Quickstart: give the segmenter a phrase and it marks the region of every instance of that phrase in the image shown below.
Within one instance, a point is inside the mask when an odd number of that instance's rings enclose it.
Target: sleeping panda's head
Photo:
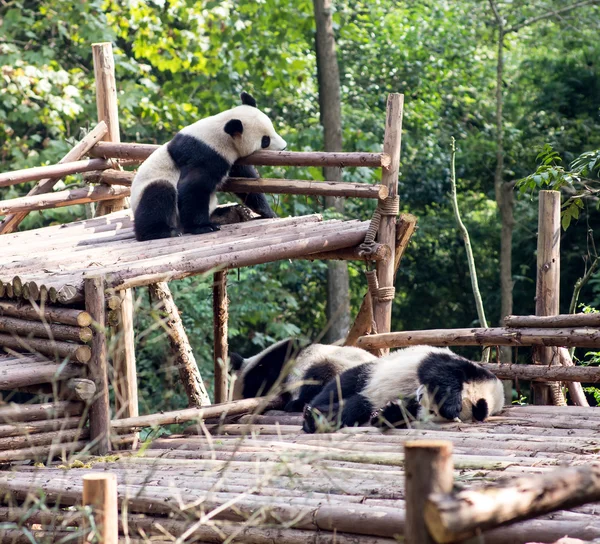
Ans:
[[[246,358],[235,352],[230,353],[230,370],[234,376],[233,393],[233,400],[263,396],[270,392],[273,387],[283,376],[282,371],[298,352],[299,346],[297,339],[287,338],[274,344],[254,356]]]

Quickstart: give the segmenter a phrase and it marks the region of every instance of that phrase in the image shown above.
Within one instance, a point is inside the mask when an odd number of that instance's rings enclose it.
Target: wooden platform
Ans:
[[[81,504],[83,473],[105,471],[117,474],[120,499],[127,499],[129,537],[139,538],[142,533],[159,539],[167,534],[177,537],[187,532],[200,542],[222,542],[232,536],[234,542],[261,543],[278,541],[288,543],[353,543],[390,544],[403,533],[405,514],[404,496],[403,443],[418,438],[439,438],[453,441],[456,485],[467,487],[495,480],[551,471],[565,465],[581,465],[600,460],[600,412],[597,408],[514,406],[483,424],[430,425],[425,429],[396,430],[383,433],[371,427],[347,429],[332,434],[308,435],[300,431],[301,416],[272,411],[262,416],[243,415],[234,423],[191,428],[188,434],[155,440],[141,454],[121,452],[118,458],[80,458],[88,464],[79,469],[19,467],[0,473],[0,487],[11,495],[15,505],[21,505],[29,493],[44,489],[46,505],[59,499],[62,505]],[[484,533],[486,544],[520,544],[528,542],[553,542],[565,535],[589,540],[600,537],[599,505],[589,505]],[[12,520],[21,510],[0,509],[0,521]],[[62,510],[63,531],[69,525]]]
[[[364,240],[370,222],[332,220],[323,221],[321,215],[257,220],[222,226],[220,231],[208,234],[142,242],[135,241],[132,224],[131,211],[127,210],[98,218],[9,235],[0,236],[0,253],[5,256],[0,273],[0,297],[8,295],[16,298],[47,290],[57,301],[67,304],[83,299],[83,277],[100,274],[106,275],[109,285],[120,289],[199,274],[220,267],[232,268],[264,263],[282,259],[302,257],[312,253],[355,247]]]

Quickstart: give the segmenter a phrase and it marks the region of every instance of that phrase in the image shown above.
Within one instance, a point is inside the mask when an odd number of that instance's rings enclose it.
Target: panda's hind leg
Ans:
[[[154,181],[144,189],[134,215],[134,230],[137,241],[143,241],[173,237],[182,234],[178,228],[177,211],[177,193],[175,188],[172,184],[166,181]]]

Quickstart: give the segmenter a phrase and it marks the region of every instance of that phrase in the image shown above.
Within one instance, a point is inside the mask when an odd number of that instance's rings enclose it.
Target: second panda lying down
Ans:
[[[414,346],[396,351],[383,358],[354,367],[342,373],[337,380],[332,380],[316,395],[305,409],[303,430],[308,433],[340,427],[364,424],[370,420],[373,425],[394,427],[415,419],[422,419],[429,414],[436,420],[484,421],[488,416],[502,411],[504,401],[503,383],[490,372],[478,364],[458,355],[448,349],[428,346]]]

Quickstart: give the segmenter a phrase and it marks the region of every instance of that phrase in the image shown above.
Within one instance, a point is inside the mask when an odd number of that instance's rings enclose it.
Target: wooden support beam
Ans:
[[[163,314],[161,324],[168,334],[175,365],[179,371],[179,375],[187,396],[189,406],[197,408],[211,404],[201,376],[190,344],[177,307],[167,282],[158,282],[148,286],[150,294],[156,305],[159,312]]]
[[[424,508],[425,519],[430,532],[439,544],[458,542],[504,524],[533,518],[559,510],[567,510],[587,503],[600,501],[600,465],[589,465],[553,471],[542,475],[525,477],[450,494],[449,491],[431,494]]]
[[[15,214],[21,212],[28,212],[45,209],[64,207],[79,204],[109,200],[121,199],[130,195],[130,188],[118,186],[102,186],[88,187],[61,191],[33,196],[26,196],[0,202],[0,215]]]
[[[542,329],[524,328],[512,329],[500,328],[446,329],[437,329],[418,331],[409,331],[363,336],[359,338],[356,345],[364,349],[395,348],[413,345],[456,346],[466,345],[493,346],[501,345],[514,346],[552,346],[600,348],[600,329],[596,328],[560,329]]]
[[[270,166],[311,166],[322,167],[326,166],[341,167],[356,167],[389,168],[391,159],[386,153],[374,153],[352,152],[343,153],[319,152],[264,151],[260,151],[238,161],[238,164],[242,164]],[[160,146],[152,144],[118,143],[99,142],[90,152],[91,156],[97,157],[114,158],[142,161],[149,157]]]
[[[105,282],[104,277],[95,276],[84,280],[86,309],[93,319],[94,335],[92,343],[92,356],[88,365],[91,378],[97,386],[97,393],[90,407],[90,436],[94,446],[94,451],[99,455],[105,455],[111,449],[110,440],[110,411],[108,385],[107,360],[107,346],[105,320]]]
[[[600,383],[600,368],[593,366],[586,367],[582,366],[552,366],[517,364],[484,364],[485,367],[501,379],[516,379],[549,382],[557,381],[593,383]]]
[[[371,184],[328,181],[295,180],[267,178],[250,179],[233,177],[228,179],[218,190],[222,192],[260,193],[281,194],[293,194],[340,197],[354,197],[359,198],[382,199],[386,198],[388,194],[388,187],[378,184]],[[93,172],[85,176],[86,180],[91,183],[117,184],[130,186],[136,173],[129,171],[106,170],[106,171]]]
[[[505,317],[504,322],[505,327],[517,328],[521,327],[542,328],[584,327],[600,327],[600,313],[579,314],[565,314],[549,316],[509,316]]]
[[[107,124],[101,121],[76,145],[60,160],[58,164],[68,163],[80,160],[99,140],[101,140],[108,131]],[[9,215],[0,223],[0,234],[5,234],[15,232],[20,224],[27,216],[29,212],[21,212],[21,213]],[[26,196],[33,196],[50,192],[58,181],[62,178],[59,177],[43,178]]]
[[[556,316],[559,312],[560,282],[560,240],[561,230],[560,211],[561,199],[559,191],[539,191],[539,198],[536,295],[536,316]],[[562,405],[567,405],[558,382],[547,384],[532,384],[532,404],[545,405],[549,404]],[[534,349],[534,363],[547,366],[559,363],[556,351],[548,347],[539,347]]]
[[[83,498],[82,502],[84,506],[91,506],[94,522],[93,537],[89,538],[90,527],[86,524],[85,529],[88,534],[84,540],[86,542],[93,542],[97,541],[103,544],[118,544],[119,538],[118,507],[117,484],[117,478],[115,474],[107,473],[92,473],[83,475]],[[86,521],[84,516],[83,521]]]
[[[400,159],[403,105],[404,96],[400,94],[389,94],[387,104],[387,113],[384,140],[383,152],[391,158],[390,165],[382,170],[382,184],[388,188],[388,198],[393,198],[397,196],[398,180]],[[380,289],[394,287],[395,237],[396,216],[382,215],[377,238],[378,242],[391,247],[392,253],[390,261],[377,263],[377,277]],[[373,300],[373,311],[375,324],[379,333],[388,333],[391,329],[391,315],[393,298],[377,298]]]
[[[453,485],[452,441],[415,440],[406,442],[404,446],[405,458],[405,489],[406,519],[404,541],[408,544],[434,544],[438,541],[431,538],[423,516],[423,510],[427,499],[433,493],[451,493]]]
[[[213,319],[214,341],[214,403],[225,403],[228,399],[228,309],[227,286],[227,270],[217,271],[213,276]]]

